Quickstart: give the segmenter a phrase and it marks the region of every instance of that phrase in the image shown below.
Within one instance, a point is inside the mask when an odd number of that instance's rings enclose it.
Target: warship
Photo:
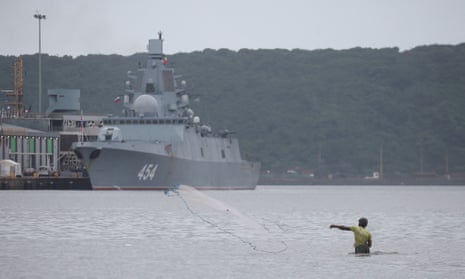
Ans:
[[[109,116],[104,118],[96,141],[79,140],[72,144],[72,148],[88,173],[92,188],[98,190],[169,190],[181,185],[189,185],[201,190],[232,190],[255,189],[259,177],[260,163],[246,161],[241,158],[238,140],[230,131],[224,130],[214,133],[209,125],[203,124],[189,105],[189,96],[186,92],[184,81],[179,82],[163,53],[163,36],[159,32],[158,39],[149,39],[147,63],[134,72],[129,71],[124,94],[115,98],[114,102],[122,102],[123,112],[121,116]]]

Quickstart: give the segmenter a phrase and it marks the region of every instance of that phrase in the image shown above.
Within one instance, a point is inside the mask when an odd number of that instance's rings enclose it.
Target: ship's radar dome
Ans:
[[[145,94],[136,98],[134,102],[134,108],[136,113],[140,115],[141,114],[149,116],[150,115],[156,115],[158,112],[158,104],[157,100],[153,96]]]
[[[189,109],[186,110],[186,115],[190,118],[191,118],[195,115],[194,114],[193,110],[189,108]]]

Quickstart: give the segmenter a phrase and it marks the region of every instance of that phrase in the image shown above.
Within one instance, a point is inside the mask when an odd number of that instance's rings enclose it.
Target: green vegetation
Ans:
[[[421,171],[442,174],[446,172],[446,160],[449,172],[465,172],[465,43],[454,46],[425,46],[402,52],[395,48],[380,49],[318,50],[247,50],[232,51],[225,49],[176,54],[168,57],[171,64],[187,83],[188,91],[201,101],[191,103],[203,122],[210,122],[215,129],[227,128],[236,132],[241,142],[243,156],[248,159],[261,161],[264,170],[283,171],[290,169],[311,169],[322,176],[331,173],[342,176],[369,175],[378,169],[381,146],[383,151],[384,172],[386,176],[397,176]],[[136,70],[138,62],[146,61],[143,53],[126,57],[117,55],[91,55],[74,58],[43,55],[43,91],[49,88],[81,88],[81,106],[85,113],[119,113],[121,107],[112,103],[113,98],[123,92],[127,70]],[[25,69],[24,102],[27,108],[31,103],[36,112],[37,104],[37,55],[23,55]],[[14,57],[0,56],[0,89],[12,89]]]

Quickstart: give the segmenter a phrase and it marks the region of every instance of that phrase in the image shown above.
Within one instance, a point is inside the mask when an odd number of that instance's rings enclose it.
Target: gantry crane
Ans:
[[[8,111],[7,117],[21,117],[24,111],[23,98],[23,62],[22,57],[18,57],[18,58],[14,64],[14,90],[1,90],[2,94],[3,92],[7,98],[6,105],[13,111]]]

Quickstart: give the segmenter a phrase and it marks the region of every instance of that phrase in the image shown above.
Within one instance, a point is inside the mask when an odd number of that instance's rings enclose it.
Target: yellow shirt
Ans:
[[[367,241],[370,240],[371,240],[371,234],[369,231],[362,227],[358,226],[351,226],[350,228],[354,233],[354,237],[355,241],[354,245],[357,246],[362,245],[366,245]]]

